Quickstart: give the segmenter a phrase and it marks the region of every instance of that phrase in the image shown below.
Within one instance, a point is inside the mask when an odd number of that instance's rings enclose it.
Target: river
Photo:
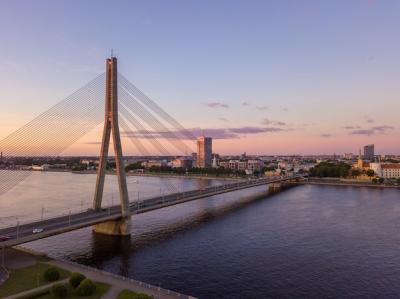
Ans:
[[[87,228],[33,242],[26,246],[52,255],[95,267],[201,298],[400,298],[400,190],[386,189],[302,185],[271,196],[267,195],[265,186],[257,187],[198,200],[139,215],[132,217],[132,235],[130,239],[96,235]],[[46,175],[53,184],[46,187],[46,200],[60,201],[53,206],[61,205],[71,192],[76,195],[70,201],[79,206],[84,197],[77,195],[92,189],[94,178],[87,175],[61,174],[57,180],[49,173],[29,178],[25,183],[33,188]],[[134,178],[130,177],[130,192],[134,194],[138,184],[144,193],[159,193],[160,178]],[[182,185],[186,188],[194,188],[200,184],[219,184],[221,181],[170,179],[177,186]],[[36,192],[20,194],[7,212],[28,199],[33,200],[32,194]],[[6,201],[10,201],[9,193],[0,197],[1,216]],[[66,180],[59,188],[57,195],[52,190],[59,179]],[[33,205],[28,203],[23,214],[28,214]],[[111,177],[109,185],[115,184],[115,178]],[[2,222],[15,221],[12,216]],[[114,185],[107,197],[116,190]],[[91,197],[85,202],[90,203]]]

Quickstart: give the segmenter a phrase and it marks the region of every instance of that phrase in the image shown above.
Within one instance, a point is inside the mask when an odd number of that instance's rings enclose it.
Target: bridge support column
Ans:
[[[130,217],[126,217],[115,220],[109,221],[94,225],[92,230],[96,233],[118,236],[130,236]]]
[[[268,191],[271,193],[275,193],[280,191],[282,187],[281,183],[272,183],[268,185]]]
[[[106,87],[105,110],[105,120],[100,155],[94,200],[93,206],[95,210],[100,210],[102,202],[105,177],[106,172],[109,146],[111,135],[113,139],[114,151],[119,188],[121,211],[122,216],[121,220],[112,221],[96,225],[94,228],[94,232],[105,233],[115,235],[129,235],[129,220],[130,216],[129,201],[123,157],[118,120],[118,83],[117,60],[114,56],[106,60]]]

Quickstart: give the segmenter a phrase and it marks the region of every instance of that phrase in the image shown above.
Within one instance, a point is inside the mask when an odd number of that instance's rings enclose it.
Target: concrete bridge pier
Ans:
[[[275,182],[277,183],[272,183],[268,185],[268,192],[270,193],[274,193],[279,192],[282,188],[282,184],[279,182]]]
[[[117,60],[114,56],[106,60],[106,88],[105,111],[105,117],[102,141],[100,153],[99,165],[97,175],[96,186],[93,206],[96,211],[101,210],[104,186],[110,142],[111,137],[113,138],[114,152],[119,189],[121,208],[121,218],[117,220],[113,220],[98,224],[93,227],[94,232],[111,235],[130,236],[130,222],[129,199],[126,178],[118,119],[118,83]]]
[[[130,216],[126,216],[128,217],[121,217],[120,219],[107,221],[107,222],[100,223],[93,226],[93,232],[101,234],[119,236],[130,236]]]

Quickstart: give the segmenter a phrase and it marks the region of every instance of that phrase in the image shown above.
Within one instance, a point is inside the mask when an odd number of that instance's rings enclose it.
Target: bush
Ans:
[[[137,299],[151,299],[152,297],[146,294],[142,293],[136,293],[136,295],[132,298]]]
[[[46,270],[45,269],[44,275],[44,279],[49,282],[56,281],[60,278],[60,274],[57,268],[53,267],[51,267]]]
[[[153,297],[143,293],[139,293],[135,292],[126,289],[122,291],[121,291],[118,296],[117,299],[149,299],[153,298]]]
[[[72,273],[69,280],[70,285],[74,288],[77,288],[80,284],[86,277],[83,274],[79,273],[75,273],[77,272],[73,273]]]
[[[93,281],[87,278],[83,279],[85,280],[82,280],[77,289],[77,294],[80,296],[89,296],[93,294],[96,290],[96,286],[93,282]]]
[[[51,292],[51,295],[56,298],[65,298],[68,294],[68,290],[66,286],[62,284],[55,284],[57,285],[53,285],[50,292]]]

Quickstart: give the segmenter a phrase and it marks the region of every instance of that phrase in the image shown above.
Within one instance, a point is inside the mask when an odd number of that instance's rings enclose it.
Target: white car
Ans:
[[[39,233],[45,231],[41,228],[36,228],[34,229],[33,229],[32,233],[33,231],[33,234]]]

